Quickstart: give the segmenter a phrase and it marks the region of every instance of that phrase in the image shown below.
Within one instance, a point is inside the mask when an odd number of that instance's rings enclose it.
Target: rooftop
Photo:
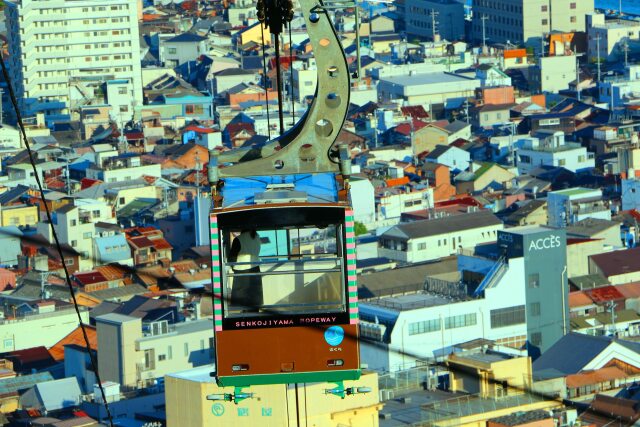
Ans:
[[[372,301],[363,302],[360,304],[369,304],[391,309],[397,311],[404,311],[450,304],[452,302],[451,299],[425,292],[419,292],[411,294],[386,297]]]

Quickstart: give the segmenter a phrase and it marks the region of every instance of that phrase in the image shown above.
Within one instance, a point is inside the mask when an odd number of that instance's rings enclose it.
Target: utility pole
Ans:
[[[195,176],[196,184],[196,197],[199,198],[200,196],[200,170],[201,166],[198,152],[196,152],[195,161],[196,159],[196,172]]]
[[[628,45],[628,40],[626,39],[624,40],[623,41],[623,47],[625,62],[625,68],[629,66],[628,57],[629,46]]]
[[[612,301],[609,301],[606,305],[607,309],[611,312],[611,317],[612,335],[615,335],[616,330],[615,323],[615,311],[616,303]]]
[[[432,32],[432,36],[433,42],[436,42],[436,36],[438,35],[437,26],[438,22],[436,20],[437,15],[438,17],[438,13],[436,10],[432,9],[430,13],[431,19]]]
[[[486,15],[486,14],[481,17],[482,25],[482,40],[483,54],[486,50],[486,21],[488,18]]]
[[[579,57],[576,53],[576,87],[577,97],[578,101],[581,101],[581,91],[579,85],[580,87],[580,70]]]
[[[596,40],[597,60],[597,81],[600,82],[601,80],[601,63],[600,58],[601,60],[600,53],[600,42],[601,38],[600,34],[598,34],[595,39]]]

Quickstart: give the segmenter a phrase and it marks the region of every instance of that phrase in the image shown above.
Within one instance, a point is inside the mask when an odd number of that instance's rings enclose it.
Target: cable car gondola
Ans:
[[[258,149],[232,151],[221,154],[211,151],[208,173],[215,199],[210,219],[211,230],[216,366],[215,378],[219,386],[235,386],[235,393],[210,397],[238,402],[253,395],[244,389],[254,385],[317,382],[335,383],[325,392],[343,397],[368,390],[344,387],[344,380],[357,380],[360,376],[354,222],[352,209],[348,199],[350,158],[347,146],[334,146],[345,119],[349,102],[350,81],[346,59],[334,29],[322,4],[311,0],[299,0],[310,40],[314,47],[318,74],[318,84],[315,97],[304,116],[292,129]],[[284,10],[278,10],[280,3],[269,0],[258,2],[259,18],[276,37],[293,15],[291,2]]]

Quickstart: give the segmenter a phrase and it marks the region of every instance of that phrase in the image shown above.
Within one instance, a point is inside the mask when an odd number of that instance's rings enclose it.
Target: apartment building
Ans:
[[[99,236],[96,231],[96,223],[100,222],[116,224],[116,219],[110,205],[105,202],[88,199],[74,199],[73,203],[64,206],[53,213],[53,223],[61,243],[66,243],[81,254],[79,269],[83,271],[92,269],[96,263],[96,248],[94,244],[95,238]],[[51,230],[51,224],[47,221],[42,221],[37,224],[38,233],[45,237],[50,242],[54,242]]]
[[[68,120],[72,111],[90,100],[104,98],[105,93],[103,86],[107,80],[120,79],[131,81],[128,111],[133,111],[133,105],[142,103],[141,67],[138,22],[138,3],[134,0],[113,0],[107,4],[90,0],[73,1],[57,0],[44,2],[29,0],[15,0],[6,2],[5,12],[9,53],[9,68],[23,116],[32,116],[39,112],[43,112],[49,121]]]
[[[405,3],[405,22],[407,34],[427,39],[432,40],[434,32],[433,22],[436,21],[435,33],[443,39],[451,41],[463,40],[465,36],[465,16],[463,3],[455,0],[407,0]],[[432,13],[436,14],[432,18]]]
[[[423,262],[449,256],[458,253],[460,248],[474,247],[479,244],[492,242],[496,240],[497,232],[503,229],[503,222],[489,211],[480,211],[471,213],[405,223],[392,227],[380,236],[378,255],[384,257],[401,262],[410,263]]]
[[[125,387],[143,387],[157,378],[189,368],[193,368],[211,363],[213,359],[213,331],[210,318],[194,320],[171,324],[165,320],[146,322],[142,318],[114,313],[96,317],[96,324],[99,350],[98,367],[103,381],[113,381]]]
[[[579,172],[589,170],[595,168],[595,161],[594,154],[589,152],[579,143],[569,142],[565,141],[565,135],[563,131],[545,130],[539,130],[534,133],[532,137],[521,140],[520,147],[517,151],[517,167],[520,174],[526,174],[537,168],[542,166],[561,167],[573,172]]]
[[[577,187],[568,189],[549,192],[547,197],[548,209],[548,225],[555,227],[565,227],[588,218],[595,218],[607,220],[611,220],[611,211],[607,204],[603,199],[602,190]]]
[[[614,62],[624,60],[624,43],[632,39],[636,41],[640,39],[640,22],[624,19],[612,20],[605,20],[605,15],[601,13],[591,13],[586,16],[586,20],[588,39],[588,54],[590,62],[597,61],[598,57],[602,60],[609,62]]]
[[[477,41],[482,41],[483,31],[487,41],[491,43],[522,42],[529,44],[535,43],[539,49],[541,37],[553,30],[565,32],[585,31],[585,15],[594,11],[594,0],[586,0],[478,0],[474,5],[474,10],[472,26],[472,38]]]

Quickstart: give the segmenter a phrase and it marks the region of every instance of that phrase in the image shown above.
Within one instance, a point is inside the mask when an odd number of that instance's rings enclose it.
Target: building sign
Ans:
[[[560,236],[556,235],[551,235],[536,239],[530,241],[529,248],[529,252],[534,251],[540,251],[548,249],[556,248],[561,247],[561,240]]]
[[[330,315],[317,315],[313,316],[305,315],[275,315],[267,317],[253,318],[248,316],[240,319],[224,319],[223,324],[223,330],[242,329],[271,328],[278,327],[312,326],[317,325],[336,325],[349,323],[349,313],[333,313]]]

